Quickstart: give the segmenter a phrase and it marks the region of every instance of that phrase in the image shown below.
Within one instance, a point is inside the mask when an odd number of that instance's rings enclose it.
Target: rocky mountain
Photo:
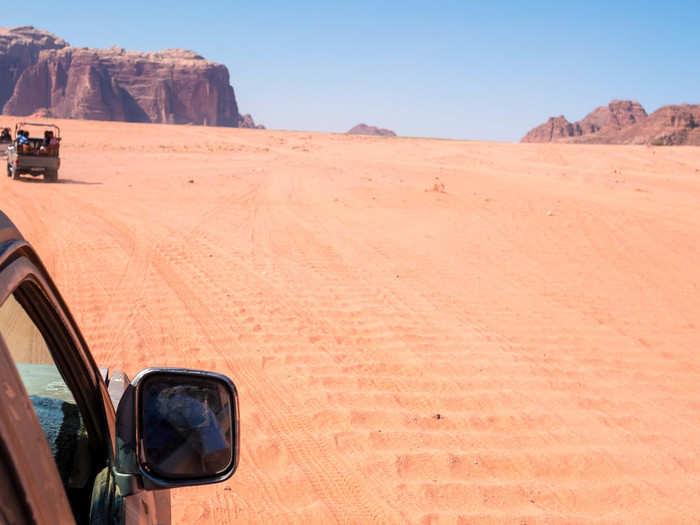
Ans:
[[[613,100],[606,106],[601,106],[597,108],[590,113],[583,119],[577,123],[579,126],[583,135],[592,134],[604,129],[621,129],[625,127],[633,125],[644,120],[648,116],[643,107],[637,102],[626,100]]]
[[[256,127],[250,115],[240,115],[226,66],[209,61],[191,51],[172,49],[148,53],[129,51],[115,47],[104,49],[76,48],[50,33],[27,26],[14,28],[0,28],[0,108],[4,114],[23,116],[37,114],[61,118],[244,127]]]
[[[373,126],[369,126],[363,123],[362,123],[355,126],[345,133],[347,134],[362,135],[387,136],[396,136],[396,133],[390,130]]]
[[[531,130],[520,142],[554,142],[572,137],[576,137],[582,135],[581,129],[578,124],[573,124],[566,119],[563,115],[556,117],[550,117],[547,122]]]
[[[648,115],[642,106],[637,102],[626,100],[614,100],[607,106],[598,107],[581,120],[571,123],[564,116],[552,117],[546,122],[527,133],[520,142],[557,142],[613,144],[695,145],[700,145],[700,105],[674,105],[664,106],[653,113]]]

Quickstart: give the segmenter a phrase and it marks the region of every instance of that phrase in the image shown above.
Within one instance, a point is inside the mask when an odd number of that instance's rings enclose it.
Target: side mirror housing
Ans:
[[[216,483],[228,479],[237,469],[239,454],[239,419],[237,391],[232,381],[223,375],[195,370],[164,368],[149,368],[139,373],[130,383],[120,401],[117,412],[117,457],[115,463],[115,473],[122,495],[149,490]]]

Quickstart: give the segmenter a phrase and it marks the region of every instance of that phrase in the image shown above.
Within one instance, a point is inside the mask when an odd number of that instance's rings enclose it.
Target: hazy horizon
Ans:
[[[695,30],[700,7],[687,1],[669,8],[657,3],[622,2],[611,8],[599,1],[582,6],[558,6],[546,2],[484,3],[444,2],[437,6],[415,1],[370,6],[368,2],[328,7],[323,2],[287,3],[270,2],[264,7],[211,2],[206,5],[174,2],[142,4],[130,1],[101,6],[82,1],[73,3],[70,10],[49,2],[34,2],[31,12],[6,11],[2,26],[30,25],[52,32],[78,47],[106,48],[115,45],[129,50],[152,51],[167,48],[187,48],[228,67],[241,113],[251,113],[256,122],[274,129],[344,132],[360,122],[391,129],[399,135],[462,139],[515,141],[551,116],[563,114],[571,121],[579,120],[596,107],[617,99],[638,100],[650,114],[663,105],[698,102],[700,75],[692,66],[700,46],[700,37]]]

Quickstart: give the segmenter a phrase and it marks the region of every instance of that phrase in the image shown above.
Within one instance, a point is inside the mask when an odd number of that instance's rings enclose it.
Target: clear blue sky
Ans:
[[[143,51],[175,47],[190,49],[228,66],[240,109],[270,128],[343,132],[360,122],[387,127],[402,135],[491,140],[515,140],[551,115],[563,114],[572,121],[583,117],[588,111],[615,98],[637,99],[650,112],[667,103],[700,103],[700,1],[587,1],[391,1],[283,1],[138,1],[86,2],[35,1],[16,9],[4,9],[0,25],[30,25],[52,31],[75,46],[106,47],[113,45]]]

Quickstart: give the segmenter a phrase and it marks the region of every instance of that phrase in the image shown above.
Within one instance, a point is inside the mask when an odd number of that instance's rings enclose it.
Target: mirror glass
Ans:
[[[163,479],[206,478],[222,474],[230,468],[234,460],[234,416],[235,403],[231,389],[226,383],[216,378],[191,374],[160,372],[145,377],[140,387],[140,402],[142,449],[144,468]]]

